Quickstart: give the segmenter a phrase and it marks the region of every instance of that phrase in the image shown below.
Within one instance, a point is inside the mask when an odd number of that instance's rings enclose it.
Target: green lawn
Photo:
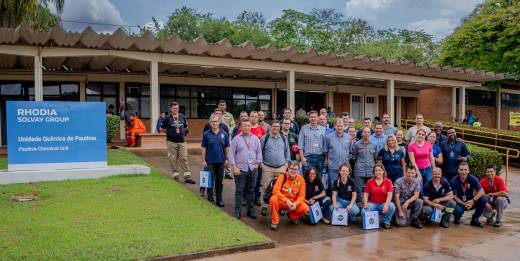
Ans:
[[[32,184],[0,186],[0,260],[130,260],[177,254],[183,254],[211,249],[228,247],[268,241],[268,239],[242,223],[228,216],[218,209],[180,185],[161,175],[156,169],[152,169],[152,175],[124,176],[112,177],[95,180],[44,182]],[[146,163],[135,155],[124,150],[111,150],[108,155],[109,164]],[[34,192],[37,193],[39,200],[34,202],[16,203],[11,200],[14,195]],[[0,162],[0,166],[6,168],[5,159]]]

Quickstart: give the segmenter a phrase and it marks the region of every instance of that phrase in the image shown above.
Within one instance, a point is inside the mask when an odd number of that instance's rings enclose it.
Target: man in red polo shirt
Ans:
[[[486,177],[481,180],[480,182],[483,188],[488,199],[485,207],[483,215],[487,218],[487,222],[491,223],[495,214],[494,210],[496,210],[496,219],[492,226],[498,227],[502,226],[502,221],[504,209],[506,209],[508,204],[507,195],[507,188],[503,179],[496,175],[496,171],[494,166],[488,166],[486,169]]]

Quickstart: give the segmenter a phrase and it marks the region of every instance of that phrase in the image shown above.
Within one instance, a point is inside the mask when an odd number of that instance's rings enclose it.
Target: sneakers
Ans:
[[[455,217],[453,223],[458,225],[461,224],[460,217],[459,218]]]
[[[421,229],[423,228],[423,226],[419,221],[418,219],[411,219],[411,225],[416,228]]]
[[[502,226],[502,222],[498,221],[497,221],[493,223],[493,226],[496,227],[501,227]]]
[[[190,178],[192,177],[186,177],[184,181],[186,184],[196,184],[196,182],[192,179]]]
[[[322,218],[322,222],[325,224],[330,224],[330,220],[326,219],[327,218]],[[350,223],[350,220],[349,221]]]
[[[475,219],[471,220],[470,224],[471,226],[480,227],[484,227],[484,226],[478,219]]]
[[[299,224],[299,223],[298,219],[294,220],[290,220],[289,218],[289,224],[291,224],[295,225]]]
[[[226,206],[225,205],[222,200],[217,200],[216,203],[217,206],[222,208]]]
[[[267,214],[267,212],[268,208],[264,206],[264,207],[261,208],[261,213],[259,213],[263,216],[266,216]]]
[[[224,178],[228,179],[233,180],[233,175],[231,173],[227,172],[226,171]]]
[[[438,225],[444,228],[448,228],[449,226],[449,222],[446,220],[444,220]]]
[[[252,219],[256,219],[257,217],[253,212],[249,212],[248,211],[247,216]]]
[[[270,229],[274,231],[278,229],[278,224],[272,224],[271,222]]]
[[[383,228],[386,229],[390,229],[391,227],[391,225],[386,223],[383,223]]]
[[[254,203],[254,205],[258,206],[262,206],[261,201],[259,198],[257,198]]]
[[[235,213],[234,217],[237,219],[241,219],[241,214],[242,213],[238,212],[236,213]]]
[[[494,216],[495,218],[496,213],[494,212],[492,212],[491,217],[487,218],[486,221],[488,223],[492,223],[493,221]]]

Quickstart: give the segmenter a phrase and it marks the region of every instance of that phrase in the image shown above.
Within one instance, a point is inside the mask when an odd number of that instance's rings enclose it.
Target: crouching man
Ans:
[[[447,180],[442,178],[442,170],[437,167],[433,169],[432,180],[426,183],[423,189],[423,194],[424,206],[422,211],[423,216],[425,216],[429,223],[431,223],[430,219],[435,208],[440,211],[444,211],[439,225],[445,228],[449,228],[449,223],[450,217],[453,212],[456,205],[455,201],[453,201],[453,193],[450,185]]]
[[[272,220],[270,228],[274,230],[278,229],[279,219],[279,210],[287,210],[290,223],[297,224],[297,220],[308,212],[309,208],[305,202],[306,185],[303,177],[299,175],[300,172],[299,167],[299,163],[295,161],[290,161],[289,166],[288,173],[282,174],[279,176],[273,188],[272,196],[269,201],[269,206],[271,210],[271,214]]]
[[[421,181],[416,178],[416,172],[415,167],[409,166],[404,177],[397,179],[394,185],[395,189],[395,193],[394,197],[395,203],[397,207],[398,212],[396,214],[396,222],[398,226],[406,226],[409,219],[411,225],[417,228],[422,228],[422,225],[418,219],[422,211],[423,205],[423,200],[419,198],[419,196],[421,185]],[[408,213],[408,209],[410,209],[410,216]]]
[[[457,204],[454,214],[454,224],[460,224],[460,219],[465,211],[475,210],[472,216],[470,224],[472,226],[479,227],[483,227],[483,224],[478,220],[483,213],[486,203],[486,199],[484,191],[478,179],[474,176],[470,174],[469,166],[467,162],[460,162],[458,170],[459,175],[453,178],[450,183],[452,189],[454,194],[454,199]]]
[[[507,196],[507,188],[505,183],[503,179],[496,175],[496,171],[494,166],[488,166],[486,169],[486,177],[481,180],[480,182],[482,186],[487,197],[487,203],[485,207],[483,215],[487,218],[487,223],[492,223],[496,210],[496,219],[492,226],[498,227],[502,226],[502,220],[504,211],[507,207],[508,203]]]

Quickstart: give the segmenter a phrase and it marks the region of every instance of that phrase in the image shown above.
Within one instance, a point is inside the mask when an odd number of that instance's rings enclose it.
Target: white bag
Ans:
[[[200,187],[203,188],[212,188],[212,183],[211,172],[207,170],[201,170],[200,173]]]
[[[347,226],[348,224],[348,213],[345,208],[341,208],[337,209],[333,209],[332,215],[332,219],[331,224],[334,225]]]
[[[325,190],[329,189],[328,174],[329,173],[324,172],[323,174],[322,172],[322,176],[321,179]]]
[[[310,211],[309,215],[311,223],[314,224],[318,223],[322,218],[323,217],[321,209],[321,207],[318,201],[317,201],[312,205],[310,207]]]
[[[378,211],[363,211],[364,214],[362,218],[363,220],[363,229],[367,230],[372,229],[378,229],[379,227],[379,215]]]
[[[442,210],[440,210],[436,208],[435,207],[430,220],[434,223],[440,223],[442,219]]]

